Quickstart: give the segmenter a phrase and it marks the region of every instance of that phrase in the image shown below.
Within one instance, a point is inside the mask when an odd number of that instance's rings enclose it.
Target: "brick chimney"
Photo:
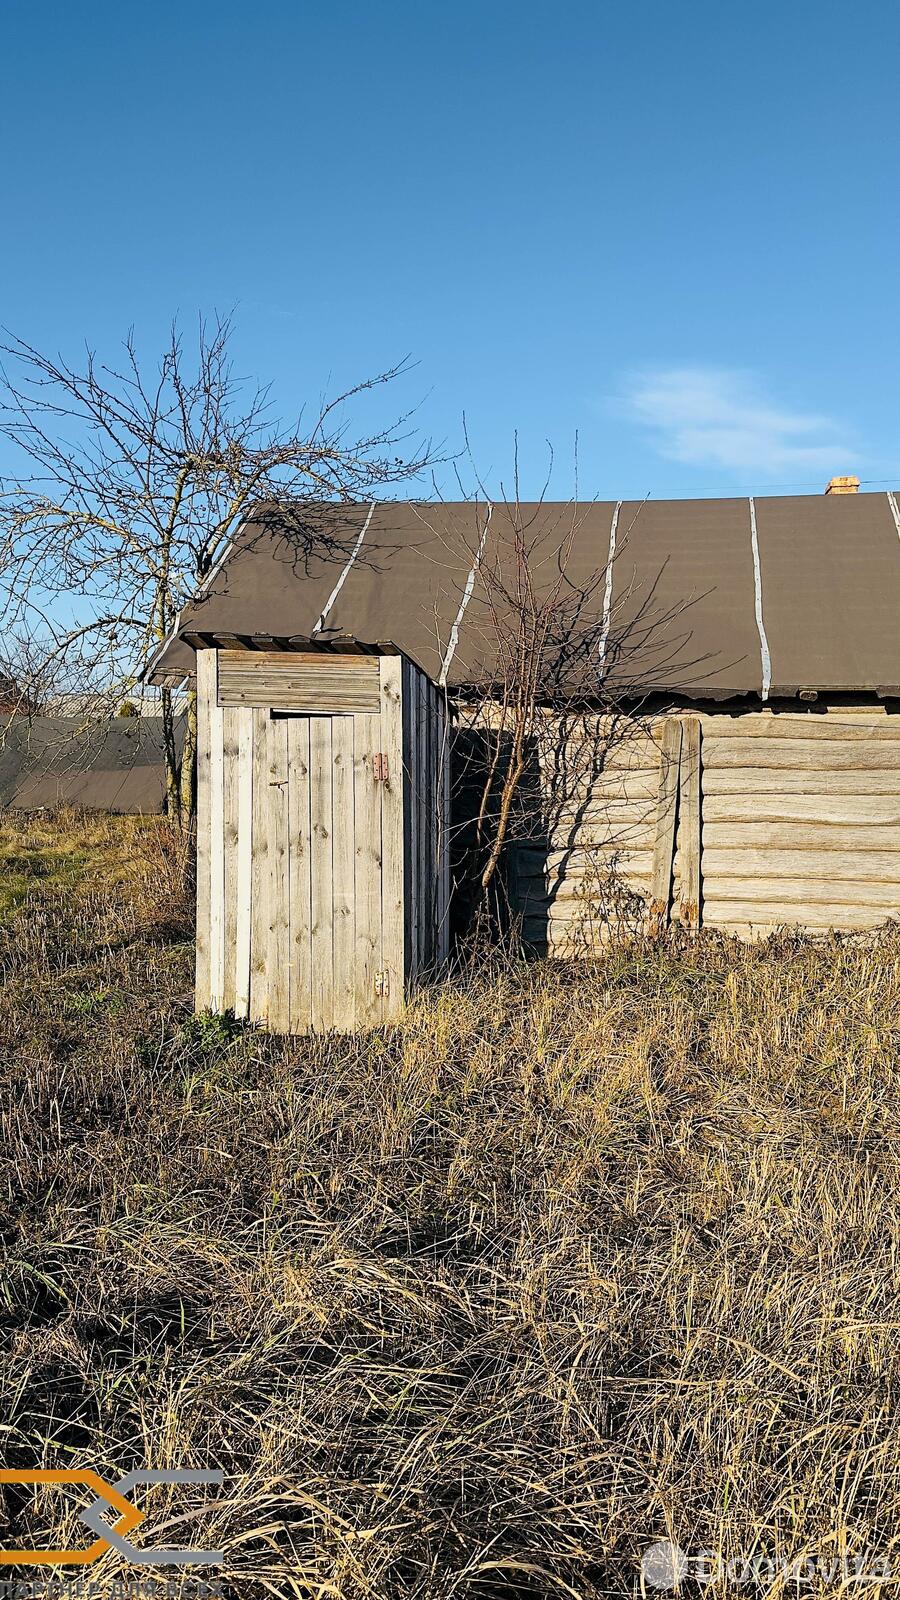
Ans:
[[[859,492],[860,479],[855,476],[838,476],[831,478],[824,491],[826,495],[849,494]]]

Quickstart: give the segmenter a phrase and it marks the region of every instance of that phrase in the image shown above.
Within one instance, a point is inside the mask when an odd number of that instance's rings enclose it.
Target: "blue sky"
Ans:
[[[418,401],[421,427],[457,449],[465,412],[476,465],[492,488],[508,476],[517,429],[523,493],[541,487],[549,438],[556,451],[553,493],[569,494],[577,431],[580,494],[606,497],[760,492],[777,485],[818,490],[833,472],[900,482],[900,327],[896,313],[900,227],[896,93],[900,8],[867,0],[852,7],[804,0],[611,4],[330,0],[328,4],[186,0],[146,5],[38,1],[3,7],[0,98],[3,139],[0,322],[42,347],[76,356],[84,341],[109,356],[130,324],[151,353],[173,315],[236,308],[240,368],[272,384],[285,414],[409,354],[419,364],[394,398],[397,408]]]

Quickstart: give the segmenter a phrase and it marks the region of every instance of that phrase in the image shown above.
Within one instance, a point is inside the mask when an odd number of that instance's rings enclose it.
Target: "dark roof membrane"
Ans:
[[[539,592],[547,593],[565,563],[564,612],[574,627],[604,635],[606,686],[620,693],[660,691],[716,700],[767,691],[774,698],[803,690],[900,693],[900,531],[885,493],[758,498],[754,501],[756,552],[749,499],[574,504],[523,504],[518,508]],[[397,502],[312,508],[291,525],[277,508],[265,508],[240,530],[222,564],[181,615],[176,635],[155,658],[148,675],[156,682],[192,671],[194,652],[183,636],[290,639],[392,641],[432,678],[458,690],[496,675],[497,588],[485,574],[515,575],[514,513],[502,504]]]
[[[84,719],[25,715],[5,718],[0,739],[0,805],[14,809],[33,810],[67,805],[123,813],[159,814],[165,806],[165,763],[162,718],[134,717],[91,723]],[[176,721],[176,739],[179,746],[183,735],[183,718]]]

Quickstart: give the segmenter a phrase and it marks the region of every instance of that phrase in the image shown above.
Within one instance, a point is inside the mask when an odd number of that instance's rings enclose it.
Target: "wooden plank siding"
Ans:
[[[380,976],[382,969],[382,829],[381,784],[375,773],[375,762],[381,751],[381,718],[379,714],[354,716],[353,788],[354,792],[354,902],[355,924],[354,1001],[355,1026],[361,1029],[376,1026],[382,1021],[382,1002]]]
[[[268,933],[269,926],[268,903],[270,890],[268,868],[269,829],[268,824],[268,753],[267,742],[268,716],[263,708],[249,710],[252,730],[251,753],[252,814],[250,946],[250,992],[249,1015],[252,1020],[266,1022],[268,1015]]]
[[[406,845],[405,875],[410,884],[420,869],[419,831],[421,810],[417,798],[417,788],[420,763],[420,732],[418,710],[417,674],[411,662],[404,660],[402,678],[405,714],[403,720],[404,800],[404,834]],[[411,891],[408,895],[404,923],[405,958],[408,972],[414,978],[419,966],[420,943],[419,926],[420,896]]]
[[[402,1014],[406,979],[406,942],[405,933],[406,899],[408,879],[404,821],[404,787],[406,779],[403,764],[403,717],[411,714],[411,708],[403,706],[402,660],[395,656],[380,657],[381,721],[381,761],[386,764],[380,784],[381,801],[382,960],[379,979],[383,1021],[394,1021]]]
[[[236,862],[235,879],[235,1016],[242,1018],[249,1016],[250,1000],[252,869],[253,805],[253,713],[247,709],[236,712],[240,724],[237,759],[238,815],[238,831],[235,849]]]
[[[407,927],[406,947],[411,982],[430,973],[449,957],[450,813],[450,776],[446,696],[408,661],[405,665],[404,692],[409,709],[404,721],[406,864],[405,920]]]
[[[437,780],[438,794],[436,830],[437,834],[438,869],[437,900],[437,947],[436,954],[438,966],[443,966],[450,958],[450,854],[451,832],[451,747],[449,735],[448,704],[446,690],[436,689],[439,719],[438,732]]]
[[[333,929],[332,953],[333,975],[332,1025],[343,1032],[354,1029],[356,988],[355,979],[356,942],[355,897],[355,796],[354,773],[354,718],[349,716],[332,717],[332,787],[333,844],[332,857],[333,884],[332,907]]]
[[[224,969],[221,999],[221,1010],[237,1013],[237,990],[238,848],[240,816],[240,743],[243,712],[236,708],[228,708],[222,711],[223,742],[222,747],[223,823],[223,841]]]
[[[270,709],[318,714],[345,714],[373,712],[379,709],[379,659],[355,655],[316,655],[309,653],[226,651],[219,652],[219,697],[221,705],[260,706]]]
[[[751,937],[783,924],[814,930],[872,928],[891,914],[900,914],[900,718],[890,715],[809,714],[703,718],[702,804],[703,924]]]
[[[268,924],[267,969],[268,989],[267,1022],[274,1031],[287,1032],[290,1027],[290,967],[291,963],[289,869],[289,832],[288,724],[284,718],[270,718],[267,724],[268,776],[267,816],[268,824]]]
[[[699,717],[687,717],[683,721],[675,876],[676,886],[674,892],[677,920],[690,931],[696,932],[700,925],[702,842],[701,803],[701,726]]]
[[[689,926],[713,926],[748,937],[785,923],[811,929],[872,927],[900,910],[900,717],[878,706],[790,712],[685,711],[643,720],[617,745],[615,735],[604,751],[609,719],[567,738],[560,728],[543,736],[552,753],[540,760],[546,827],[544,844],[518,849],[515,879],[526,939],[546,946],[548,954],[577,954],[602,942],[618,927],[639,932],[647,904]],[[673,861],[669,833],[672,821],[671,726],[677,721],[681,731]]]
[[[210,1007],[212,995],[210,964],[211,939],[210,922],[212,907],[210,856],[212,845],[211,817],[212,711],[217,701],[216,652],[200,651],[197,657],[197,817],[196,884],[197,906],[195,948],[195,996],[197,1011]]]
[[[311,958],[312,962],[311,1025],[318,1032],[332,1026],[334,997],[333,976],[333,843],[332,717],[314,715],[310,720],[310,860],[311,882]]]
[[[557,718],[544,712],[535,738],[541,802],[534,826],[545,842],[517,848],[512,868],[513,906],[520,913],[525,942],[551,954],[583,953],[614,934],[643,926],[650,889],[659,782],[661,723],[647,718],[630,720],[591,716]]]
[[[225,843],[224,820],[224,712],[217,702],[209,707],[210,787],[209,815],[210,951],[210,1005],[216,1009],[222,1009],[224,1002],[225,980]]]
[[[310,718],[300,716],[287,719],[288,741],[289,880],[291,957],[290,966],[290,1030],[299,1032],[309,1026],[312,1007],[312,949],[310,764]]]
[[[198,652],[198,925],[196,1007],[235,1012],[279,1032],[373,1027],[400,1017],[410,989],[447,955],[446,931],[439,937],[438,908],[449,904],[448,824],[449,772],[440,760],[447,741],[444,699],[413,664],[398,654],[342,657],[292,651],[280,656],[208,648]],[[335,711],[334,682],[355,686]]]
[[[664,726],[660,757],[660,768],[651,875],[649,918],[652,929],[662,929],[667,925],[670,911],[674,868],[674,853],[683,733],[681,722],[675,718],[667,718]]]

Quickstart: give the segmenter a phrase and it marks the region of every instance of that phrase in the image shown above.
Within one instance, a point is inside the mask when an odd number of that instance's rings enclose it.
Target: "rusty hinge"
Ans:
[[[383,970],[375,974],[374,983],[375,993],[388,998],[390,991],[390,976],[388,970]]]
[[[389,777],[388,760],[387,753],[379,752],[373,755],[373,775],[376,782],[388,782]]]

